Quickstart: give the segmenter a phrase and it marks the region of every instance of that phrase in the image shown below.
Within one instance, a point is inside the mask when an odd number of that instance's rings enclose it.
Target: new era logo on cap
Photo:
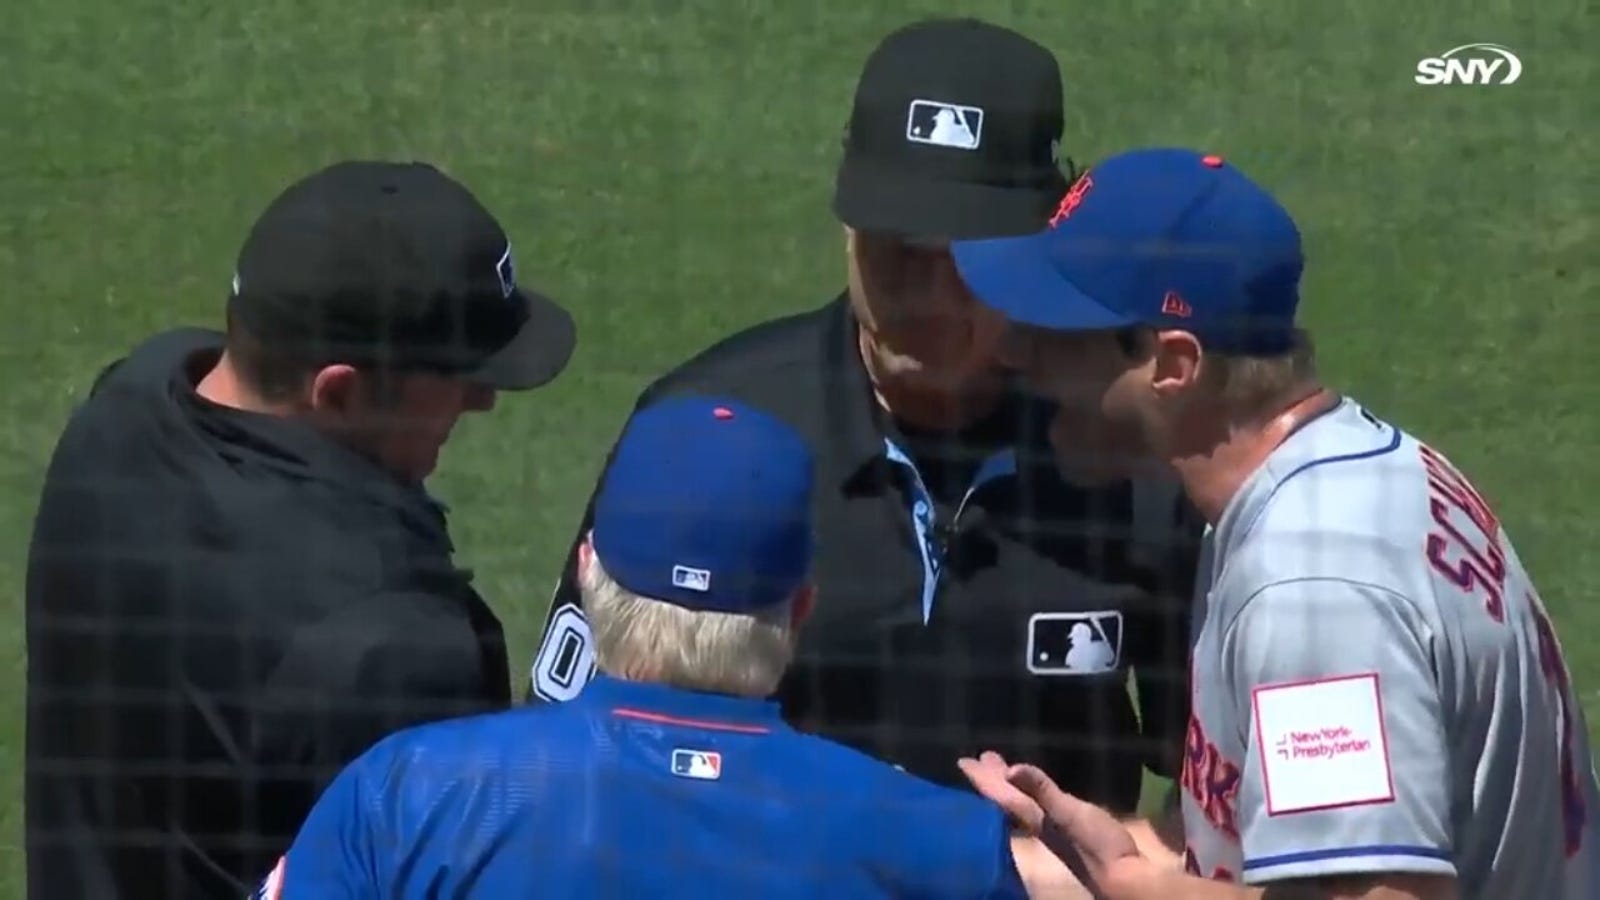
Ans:
[[[705,593],[710,590],[711,582],[711,574],[708,570],[678,565],[672,569],[672,582],[674,587]]]
[[[978,107],[917,98],[911,102],[907,115],[906,137],[908,141],[964,150],[975,150],[981,145],[984,111]]]
[[[511,247],[508,242],[504,252],[496,264],[496,271],[503,296],[508,299],[515,293],[515,269]]]
[[[1168,290],[1164,296],[1161,309],[1161,314],[1183,318],[1190,318],[1193,313],[1192,307],[1176,291]]]

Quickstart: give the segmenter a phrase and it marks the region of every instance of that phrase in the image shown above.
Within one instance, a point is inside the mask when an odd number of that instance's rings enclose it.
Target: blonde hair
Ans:
[[[1247,422],[1277,413],[1284,401],[1317,379],[1314,343],[1308,331],[1296,327],[1289,349],[1281,353],[1266,356],[1207,353],[1203,358],[1203,378],[1209,382],[1230,417],[1237,421]]]
[[[635,594],[616,582],[605,570],[598,555],[590,555],[589,564],[579,574],[579,586],[584,610],[594,639],[596,668],[615,676],[691,690],[755,697],[771,696],[791,662],[794,649],[793,598],[751,615],[695,610]]]

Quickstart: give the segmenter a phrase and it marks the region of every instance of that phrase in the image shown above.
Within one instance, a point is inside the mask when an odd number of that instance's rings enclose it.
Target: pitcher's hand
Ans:
[[[1015,827],[1032,836],[1038,836],[1045,816],[1037,802],[1009,781],[1009,775],[1013,768],[998,752],[986,751],[976,759],[964,758],[958,760],[958,766],[977,791],[1001,807]]]
[[[1038,805],[1044,815],[1039,840],[1065,864],[1096,898],[1151,896],[1152,878],[1161,876],[1161,868],[1142,855],[1134,838],[1126,826],[1107,810],[1062,791],[1045,773],[1033,766],[1017,765],[1009,769],[1007,779],[1011,785]]]

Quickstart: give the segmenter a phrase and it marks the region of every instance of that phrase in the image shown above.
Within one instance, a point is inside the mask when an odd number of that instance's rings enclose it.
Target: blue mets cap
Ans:
[[[951,250],[964,280],[981,301],[1019,323],[1057,331],[1104,330],[1140,325],[1194,332],[1207,347],[1226,352],[1267,354],[1291,347],[1303,261],[1299,231],[1288,213],[1271,195],[1222,158],[1185,149],[1153,147],[1113,156],[1088,171],[1068,190],[1046,230],[1024,237],[955,242]]]
[[[792,428],[762,411],[728,400],[694,396],[666,398],[633,414],[615,450],[593,510],[594,548],[606,570],[620,585],[637,594],[697,610],[748,613],[786,599],[808,579],[813,553],[811,498],[814,462],[805,439]]]

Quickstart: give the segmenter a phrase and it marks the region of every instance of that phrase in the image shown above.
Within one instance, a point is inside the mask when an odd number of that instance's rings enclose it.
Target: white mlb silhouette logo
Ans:
[[[678,565],[673,567],[672,582],[675,587],[700,592],[709,592],[711,583],[711,573],[707,570]]]
[[[1036,613],[1027,622],[1027,668],[1033,675],[1052,676],[1090,676],[1118,672],[1121,661],[1120,652],[1123,640],[1123,614],[1116,610],[1096,611]]]
[[[984,112],[981,108],[937,101],[918,99],[911,102],[908,112],[906,137],[908,141],[964,150],[976,150],[981,142]]]

